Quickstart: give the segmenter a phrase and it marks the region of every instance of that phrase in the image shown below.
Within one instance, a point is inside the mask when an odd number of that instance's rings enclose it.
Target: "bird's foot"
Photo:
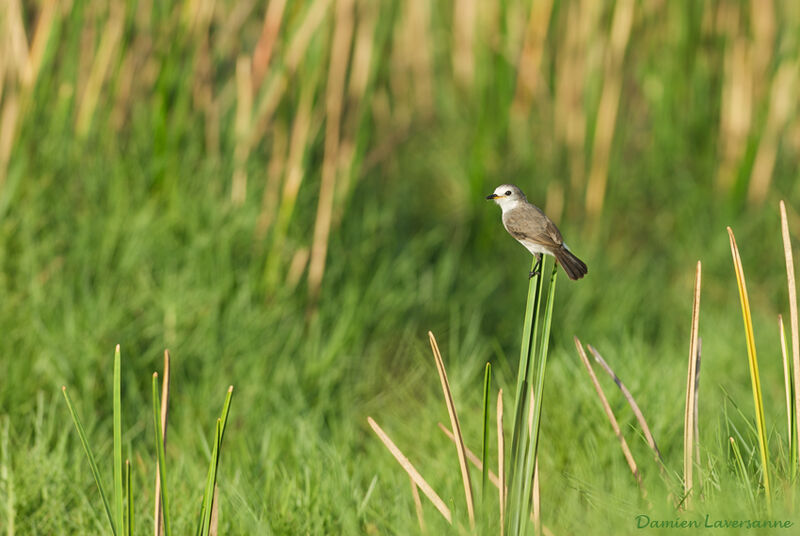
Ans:
[[[529,272],[529,279],[533,278],[535,276],[540,275],[541,271],[542,260],[543,259],[539,258],[534,266],[533,270]]]

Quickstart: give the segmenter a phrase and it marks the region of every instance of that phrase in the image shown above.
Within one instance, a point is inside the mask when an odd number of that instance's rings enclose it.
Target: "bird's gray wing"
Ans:
[[[539,209],[533,205],[526,204],[504,214],[503,219],[504,226],[511,235],[518,240],[529,241],[546,246],[560,247],[563,242],[560,232],[552,221]]]

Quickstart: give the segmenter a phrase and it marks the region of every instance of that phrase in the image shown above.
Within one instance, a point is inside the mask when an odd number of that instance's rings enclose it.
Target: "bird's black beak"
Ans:
[[[494,193],[487,196],[486,197],[487,200],[492,200],[500,196]]]

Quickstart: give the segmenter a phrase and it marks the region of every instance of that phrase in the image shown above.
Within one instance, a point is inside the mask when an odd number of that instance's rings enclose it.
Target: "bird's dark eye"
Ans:
[[[506,191],[505,194],[506,196],[510,196],[512,192],[509,190],[510,191]]]

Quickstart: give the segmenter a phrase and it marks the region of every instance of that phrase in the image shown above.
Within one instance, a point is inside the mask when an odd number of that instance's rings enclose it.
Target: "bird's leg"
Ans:
[[[537,261],[533,269],[529,274],[529,279],[541,273],[542,258],[543,258],[541,254],[535,254]]]

